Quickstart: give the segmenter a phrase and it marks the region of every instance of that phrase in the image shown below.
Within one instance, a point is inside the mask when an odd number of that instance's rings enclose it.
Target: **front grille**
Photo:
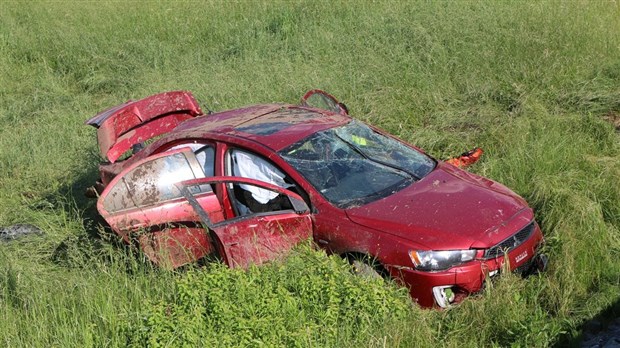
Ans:
[[[506,253],[522,244],[526,240],[530,237],[533,232],[535,228],[534,221],[512,236],[492,247],[487,250],[484,255],[484,259],[489,259],[498,257],[502,256]]]

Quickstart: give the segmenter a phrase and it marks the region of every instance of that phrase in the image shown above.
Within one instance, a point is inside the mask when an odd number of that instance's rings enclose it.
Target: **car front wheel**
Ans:
[[[346,257],[349,262],[352,266],[352,272],[356,275],[367,278],[374,279],[385,279],[389,276],[379,261],[375,258],[371,256],[360,254],[348,254]]]

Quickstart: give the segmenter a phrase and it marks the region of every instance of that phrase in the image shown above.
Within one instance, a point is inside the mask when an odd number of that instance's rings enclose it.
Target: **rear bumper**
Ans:
[[[488,260],[478,259],[448,270],[439,272],[424,272],[409,268],[392,269],[392,275],[397,278],[409,287],[411,296],[423,307],[446,307],[451,304],[457,304],[470,294],[483,290],[485,278],[494,276],[507,267],[510,271],[525,275],[542,271],[546,268],[547,260],[546,256],[537,252],[543,240],[542,233],[537,225],[535,230],[528,240],[504,255]]]

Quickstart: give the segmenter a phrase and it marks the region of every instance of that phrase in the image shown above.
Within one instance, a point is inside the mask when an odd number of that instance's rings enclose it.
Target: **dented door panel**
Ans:
[[[312,223],[309,215],[305,214],[301,216],[292,212],[288,213],[256,217],[214,227],[214,231],[223,246],[229,267],[235,267],[246,268],[252,264],[259,265],[267,261],[276,259],[287,253],[296,245],[312,236]]]
[[[114,231],[128,243],[137,240],[145,255],[155,263],[168,267],[176,267],[196,260],[208,254],[213,248],[205,234],[205,230],[196,224],[200,219],[192,207],[174,184],[181,180],[198,178],[205,176],[191,149],[184,148],[153,156],[134,164],[119,174],[104,191],[98,201],[98,210]],[[196,200],[214,222],[220,222],[224,219],[222,207],[217,197],[209,185],[200,185],[195,188]]]
[[[144,209],[134,209],[117,214],[111,214],[104,217],[110,226],[121,231],[134,230],[151,226],[162,225],[171,222],[194,221],[200,221],[199,217],[194,210],[185,199],[179,199],[174,201]],[[209,217],[215,224],[224,220],[223,210],[217,198],[212,192],[208,194],[204,194],[196,198],[199,203],[208,213]]]
[[[201,217],[202,223],[210,230],[209,234],[221,249],[221,259],[231,267],[237,267],[246,268],[252,264],[259,265],[267,261],[276,259],[287,253],[296,245],[312,236],[313,232],[313,227],[309,208],[298,194],[275,185],[247,178],[222,176],[218,177],[190,180],[177,184],[183,194]],[[190,190],[194,185],[212,185],[216,184],[235,185],[239,184],[256,186],[286,196],[290,203],[291,209],[278,210],[265,213],[253,214],[236,217],[218,223],[212,222],[202,206],[198,204]],[[230,204],[234,203],[229,200]]]
[[[137,237],[142,252],[154,263],[163,268],[172,269],[194,262],[202,258],[215,252],[215,248],[202,226],[172,226],[163,229],[150,232],[141,233]]]

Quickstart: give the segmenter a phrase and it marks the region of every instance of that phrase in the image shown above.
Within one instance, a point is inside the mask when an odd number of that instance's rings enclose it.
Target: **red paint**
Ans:
[[[101,154],[111,162],[115,162],[124,152],[130,149],[132,145],[149,139],[153,137],[167,132],[185,120],[203,114],[201,110],[191,93],[180,91],[159,94],[137,101],[130,101],[104,111],[89,119],[86,124],[96,127]],[[135,131],[128,135],[131,130]]]
[[[204,233],[204,229],[184,226],[176,228],[168,228],[138,235],[137,239],[142,250],[147,257],[153,262],[161,267],[168,268],[176,268],[189,263],[194,262],[214,252],[214,248],[208,239],[208,235]]]
[[[101,185],[106,187],[98,201],[98,210],[116,232],[129,242],[136,231],[143,229],[138,241],[147,256],[158,264],[177,267],[214,252],[231,267],[244,267],[275,259],[312,234],[317,245],[334,254],[358,253],[375,257],[392,277],[409,288],[412,297],[425,307],[436,306],[432,291],[433,287],[451,285],[458,303],[469,294],[480,291],[489,272],[498,271],[507,260],[511,270],[531,262],[543,240],[540,228],[534,223],[533,232],[521,244],[513,245],[506,255],[484,260],[485,250],[511,238],[534,220],[534,214],[523,199],[504,186],[439,161],[435,169],[422,179],[384,198],[361,206],[341,209],[327,202],[323,196],[276,152],[319,131],[347,124],[351,119],[342,108],[334,112],[306,106],[271,104],[254,106],[202,116],[190,93],[178,91],[185,100],[184,112],[175,112],[175,98],[156,96],[111,109],[90,120],[89,124],[103,125],[112,120],[99,135],[100,145],[115,158],[120,150],[140,139],[161,132],[162,137],[123,162],[100,165]],[[196,158],[189,149],[169,151],[171,147],[185,143],[208,143],[215,146],[215,177],[185,180],[181,185],[211,185],[212,191],[192,195],[210,222],[206,224],[187,199],[180,197],[143,207],[114,212],[105,210],[104,200],[130,171],[155,159],[182,154],[195,172]],[[232,148],[241,148],[267,159],[282,170],[296,184],[303,197],[280,187],[250,179],[227,176],[227,151]],[[259,186],[298,201],[305,199],[313,212],[285,210],[241,217],[235,215],[235,199],[230,188],[232,184],[250,184]],[[409,255],[410,250],[464,250],[477,249],[476,259],[442,271],[428,272],[417,270]],[[140,121],[136,121],[134,106],[148,104],[148,100],[161,102]],[[151,126],[153,119],[164,120],[170,116],[175,127],[161,125]],[[206,230],[199,228],[200,224],[208,225]],[[168,115],[157,114],[167,109]],[[416,146],[406,145],[421,152]]]

